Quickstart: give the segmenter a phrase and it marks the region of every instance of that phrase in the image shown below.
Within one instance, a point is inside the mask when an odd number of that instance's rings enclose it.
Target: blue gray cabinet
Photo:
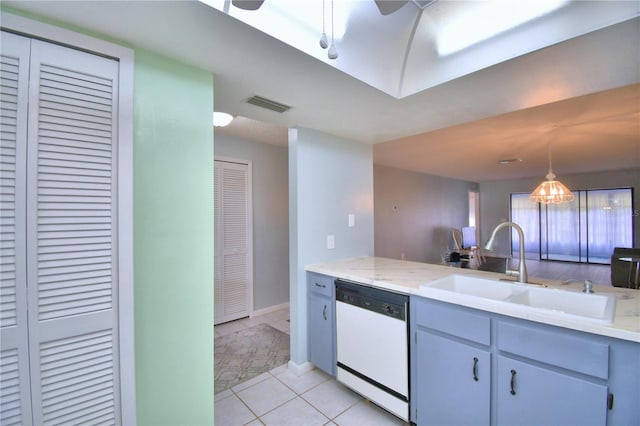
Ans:
[[[335,376],[336,361],[335,338],[335,278],[319,274],[309,272],[307,275],[307,289],[308,311],[307,321],[308,331],[308,353],[309,361],[317,367],[328,374]]]
[[[498,400],[497,425],[590,425],[599,426],[607,424],[607,409],[606,404],[608,393],[606,384],[594,382],[587,379],[570,375],[537,365],[499,355],[497,373],[497,396]]]
[[[417,330],[417,353],[419,376],[430,380],[418,380],[416,384],[418,397],[416,410],[419,414],[420,424],[449,425],[489,424],[490,402],[490,354],[488,350],[422,330]]]
[[[411,300],[411,324],[414,344],[411,350],[412,420],[419,425],[452,425],[456,424],[493,425],[619,425],[640,424],[640,410],[638,404],[640,393],[640,344],[509,317],[415,296]]]
[[[414,340],[416,353],[412,357],[412,370],[415,374],[412,399],[412,420],[419,424],[436,425],[475,425],[490,424],[490,387],[491,355],[489,350],[490,330],[490,321],[484,316],[469,312],[460,312],[443,304],[434,304],[423,299],[415,299],[411,301],[413,322],[416,326]]]
[[[542,425],[605,425],[607,421],[607,410],[610,343],[590,338],[587,334],[573,335],[558,328],[539,327],[534,324],[520,324],[504,319],[497,322],[497,345],[499,352],[497,367],[497,423],[511,425],[537,424]]]

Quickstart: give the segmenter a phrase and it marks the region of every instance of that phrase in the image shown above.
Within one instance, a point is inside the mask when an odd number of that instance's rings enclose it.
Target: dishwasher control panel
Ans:
[[[407,316],[408,296],[388,291],[351,283],[339,280],[336,280],[336,301],[359,307],[377,313],[403,321],[407,321]]]

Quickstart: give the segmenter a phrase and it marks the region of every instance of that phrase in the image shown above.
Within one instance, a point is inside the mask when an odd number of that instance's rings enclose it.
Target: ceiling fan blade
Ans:
[[[256,10],[261,7],[264,2],[264,0],[232,0],[232,4],[236,7],[245,10]]]
[[[374,0],[381,14],[386,16],[398,10],[404,6],[409,0]]]

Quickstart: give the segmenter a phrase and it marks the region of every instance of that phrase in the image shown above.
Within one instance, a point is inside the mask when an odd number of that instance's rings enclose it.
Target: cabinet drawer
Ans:
[[[415,309],[417,325],[439,331],[485,345],[490,345],[490,319],[488,315],[472,311],[467,308],[451,305],[441,302],[434,301],[422,298],[416,298],[411,301],[415,301],[416,305],[411,309]]]
[[[608,343],[596,342],[588,339],[570,335],[565,332],[543,329],[533,326],[526,326],[500,321],[498,325],[498,347],[500,351],[507,352],[535,360],[599,378],[607,379],[609,375],[609,347]]]
[[[334,285],[335,278],[328,276],[315,273],[308,272],[307,277],[308,291],[323,295],[329,297],[333,297],[334,293]]]

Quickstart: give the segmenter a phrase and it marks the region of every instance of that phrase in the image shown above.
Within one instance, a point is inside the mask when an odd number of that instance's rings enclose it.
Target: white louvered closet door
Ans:
[[[118,63],[113,60],[31,39],[28,103],[27,140],[17,140],[17,145],[26,144],[26,181],[25,195],[25,235],[15,237],[17,242],[26,238],[26,281],[16,281],[20,292],[26,284],[28,341],[29,381],[20,378],[18,385],[29,388],[31,401],[28,410],[34,424],[120,424],[117,301],[117,250],[116,191]]]
[[[214,180],[215,255],[214,310],[214,324],[230,321],[248,316],[251,312],[252,294],[252,235],[250,173],[250,165],[223,161],[215,161]]]
[[[0,57],[0,193],[0,381],[0,425],[27,425],[32,423],[30,408],[27,319],[26,256],[26,240],[25,210],[27,106],[30,43],[29,39],[2,32],[2,53]]]

